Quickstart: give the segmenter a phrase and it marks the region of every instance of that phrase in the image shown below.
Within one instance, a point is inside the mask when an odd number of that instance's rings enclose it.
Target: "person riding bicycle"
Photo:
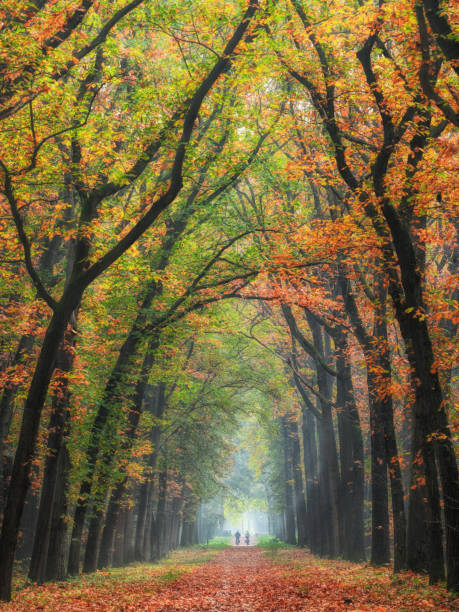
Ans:
[[[250,544],[250,535],[248,531],[247,531],[245,535],[245,542],[247,546]]]
[[[235,535],[235,539],[236,545],[239,545],[240,541],[240,539],[241,535],[239,531],[236,531]]]

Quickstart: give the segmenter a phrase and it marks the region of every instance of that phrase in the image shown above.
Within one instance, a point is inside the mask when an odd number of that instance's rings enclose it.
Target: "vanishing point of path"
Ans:
[[[394,578],[388,568],[374,568],[367,565],[317,559],[304,550],[293,548],[283,549],[269,553],[256,546],[229,546],[217,552],[201,548],[178,550],[160,564],[138,565],[88,575],[72,582],[49,583],[40,587],[35,585],[18,591],[11,603],[0,607],[0,611],[31,612],[41,610],[57,612],[225,612],[286,612],[300,610],[314,612],[350,611],[355,612],[445,612],[458,609],[459,602],[446,593],[444,586],[429,587],[424,577],[408,574]]]

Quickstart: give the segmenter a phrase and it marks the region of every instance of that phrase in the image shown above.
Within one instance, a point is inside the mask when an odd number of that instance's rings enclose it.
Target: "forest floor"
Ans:
[[[459,609],[459,601],[446,593],[443,586],[429,587],[425,578],[409,573],[393,577],[388,569],[315,558],[302,549],[273,546],[268,549],[257,547],[226,547],[219,550],[205,547],[197,547],[176,551],[167,559],[158,564],[138,565],[96,573],[63,583],[51,583],[41,586],[31,585],[16,591],[12,602],[0,607],[1,612],[21,611],[28,612],[41,610],[61,612],[97,611],[112,612],[134,612],[261,611],[278,612],[300,610],[315,612],[327,611],[424,612],[431,610],[440,612]]]

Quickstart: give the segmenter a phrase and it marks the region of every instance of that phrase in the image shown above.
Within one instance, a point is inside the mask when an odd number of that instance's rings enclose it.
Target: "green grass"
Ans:
[[[226,537],[219,536],[221,537],[215,537],[210,540],[209,541],[207,545],[203,546],[211,550],[220,550],[230,546],[230,542],[231,538],[228,536],[224,536]]]
[[[197,544],[180,550],[186,551],[191,555],[185,563],[189,565],[205,563],[209,562],[218,552],[230,546],[231,542],[231,537],[216,537],[209,540],[208,544]],[[173,557],[177,556],[177,552],[173,553]],[[193,558],[193,552],[197,554]]]
[[[275,557],[281,549],[291,548],[292,546],[282,541],[277,538],[272,536],[261,535],[257,537],[257,546],[258,546],[264,549],[265,554],[271,557]]]

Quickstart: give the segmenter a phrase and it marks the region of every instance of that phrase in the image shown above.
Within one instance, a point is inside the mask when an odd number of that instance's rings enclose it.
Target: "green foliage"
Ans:
[[[229,537],[218,536],[213,538],[206,544],[206,548],[212,550],[221,550],[231,545],[231,538]]]
[[[264,550],[265,554],[271,558],[276,558],[280,550],[286,549],[293,548],[293,546],[281,541],[277,538],[272,536],[265,536],[257,536],[257,545]]]

